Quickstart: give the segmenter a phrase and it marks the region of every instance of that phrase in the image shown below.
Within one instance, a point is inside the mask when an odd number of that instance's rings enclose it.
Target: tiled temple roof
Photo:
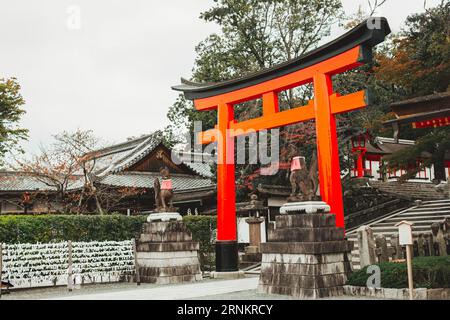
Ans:
[[[107,175],[99,181],[102,184],[119,187],[151,188],[153,188],[153,184],[156,178],[160,179],[160,173],[142,172],[124,172],[120,173]],[[192,176],[193,175],[177,174],[172,174],[171,176],[174,192],[204,188],[212,188],[216,186],[210,179]]]
[[[122,172],[130,167],[148,155],[162,144],[167,148],[164,143],[162,135],[160,131],[123,143],[89,153],[95,160],[97,169],[96,172],[99,176],[103,177],[109,174],[114,174]],[[212,177],[211,168],[210,164],[207,162],[190,162],[184,156],[177,160],[180,161],[195,173],[203,177],[208,178]]]
[[[152,188],[155,178],[160,178],[159,172],[143,172],[125,171],[136,163],[148,155],[159,146],[163,146],[168,149],[163,142],[161,131],[158,131],[152,134],[129,140],[129,141],[93,151],[85,155],[93,161],[95,161],[95,172],[99,183],[112,186],[121,187]],[[191,162],[190,152],[181,152],[178,160],[185,166],[186,174],[172,174],[173,186],[175,191],[184,191],[192,189],[207,188],[212,188],[216,185],[211,181],[212,175],[209,157],[205,155],[206,162]],[[22,172],[13,172],[0,172],[0,192],[5,191],[9,192],[14,191],[18,192],[33,191],[56,191],[55,187],[45,184],[42,180]],[[83,181],[82,176],[74,176],[74,179],[69,184],[68,190],[74,190],[83,187]]]

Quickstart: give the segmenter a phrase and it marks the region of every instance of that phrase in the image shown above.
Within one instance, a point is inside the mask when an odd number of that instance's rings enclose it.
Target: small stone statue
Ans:
[[[290,146],[291,170],[289,179],[291,184],[292,189],[290,197],[288,198],[288,202],[308,201],[319,200],[316,195],[318,188],[317,159],[316,150],[313,154],[309,170],[306,165],[305,157],[299,156],[297,148],[292,143]]]
[[[162,183],[161,185],[158,178],[155,179],[154,184],[155,197],[156,211],[159,212],[173,212],[175,209],[172,204],[173,192],[172,185],[172,181],[170,178],[170,172],[167,167],[163,167],[159,170],[162,176]]]
[[[436,222],[431,225],[432,234],[433,238],[433,247],[434,255],[447,256],[448,254],[447,249],[448,237],[448,233],[450,225],[450,218],[446,218],[444,221],[440,222]]]

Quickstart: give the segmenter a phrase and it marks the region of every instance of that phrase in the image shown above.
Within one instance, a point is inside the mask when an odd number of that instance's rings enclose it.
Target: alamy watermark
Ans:
[[[81,10],[80,6],[76,5],[71,5],[67,7],[66,12],[67,16],[66,21],[66,27],[70,30],[80,30],[82,21],[81,18]]]
[[[194,139],[193,146],[190,134],[187,138],[187,143],[188,149],[194,151],[189,159],[183,159],[183,162],[201,163],[211,161],[217,164],[261,164],[261,175],[272,175],[277,173],[279,169],[279,160],[280,148],[279,129],[265,130],[258,131],[252,129],[244,131],[240,130],[228,129],[224,135],[220,130],[216,130],[215,142],[208,144],[204,149],[198,138],[198,133],[202,132],[202,122],[197,120],[194,124]],[[227,151],[222,157],[218,157],[218,143],[226,145]],[[182,162],[179,151],[172,150],[172,159],[175,163]]]
[[[381,270],[379,266],[377,265],[369,265],[366,271],[368,275],[369,273],[370,275],[367,280],[366,285],[369,288],[381,288]]]

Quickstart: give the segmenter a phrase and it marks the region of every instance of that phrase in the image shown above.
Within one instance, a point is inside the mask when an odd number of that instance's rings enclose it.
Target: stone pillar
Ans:
[[[375,246],[373,233],[371,228],[367,226],[362,226],[357,229],[358,241],[358,247],[360,259],[360,263],[361,269],[366,266],[376,264]]]
[[[394,252],[392,256],[393,260],[396,260],[403,259],[403,252],[402,248],[399,244],[399,237],[398,232],[397,234],[393,234],[391,237],[391,246]]]
[[[428,233],[425,234],[424,235],[424,252],[425,256],[432,256],[433,254],[433,253],[432,235]]]
[[[336,227],[336,218],[334,214],[326,213],[314,213],[312,214],[284,214],[276,217],[276,228],[269,230],[269,242],[261,243],[262,261],[260,279],[258,289],[260,293],[289,295],[300,298],[316,298],[343,295],[343,287],[351,271],[351,258],[350,253],[354,243],[344,239],[344,229]]]
[[[146,283],[167,284],[198,281],[202,279],[198,255],[199,243],[192,241],[192,236],[184,223],[178,219],[174,221],[163,221],[168,215],[164,213],[158,214],[163,218],[158,221],[152,221],[144,223],[137,247],[136,259],[139,267],[140,283]]]
[[[446,221],[442,222],[437,222],[432,224],[431,226],[433,239],[433,243],[434,255],[445,256],[447,256],[447,241],[444,229],[445,229]]]
[[[250,242],[249,246],[245,247],[245,254],[240,257],[240,268],[243,269],[259,263],[261,262],[261,258],[262,256],[260,251],[261,239],[261,224],[264,220],[264,218],[249,217],[245,220],[249,225],[249,237]]]
[[[378,235],[375,240],[376,247],[378,260],[379,263],[386,262],[390,261],[389,260],[389,256],[386,238],[382,235]]]
[[[261,241],[261,224],[264,220],[263,218],[251,217],[245,220],[249,225],[249,240],[250,242],[249,247],[257,247],[253,250],[257,250],[255,251],[259,253]]]
[[[418,256],[425,256],[424,246],[424,242],[423,233],[420,233],[418,236],[417,240],[418,250]]]

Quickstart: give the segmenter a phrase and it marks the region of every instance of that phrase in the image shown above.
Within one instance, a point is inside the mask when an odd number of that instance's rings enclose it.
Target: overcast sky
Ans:
[[[22,125],[30,130],[30,140],[22,144],[27,152],[36,152],[39,144],[51,142],[51,135],[65,130],[92,129],[96,135],[110,142],[120,142],[129,137],[151,132],[167,125],[166,113],[178,94],[169,88],[179,82],[180,76],[189,77],[195,57],[194,46],[209,34],[219,30],[217,26],[198,19],[199,13],[213,5],[211,0],[5,0],[0,0],[0,77],[17,77],[22,87],[22,94],[26,101],[27,114],[23,118]],[[389,0],[378,14],[387,17],[393,31],[398,32],[408,14],[423,11],[423,0]],[[353,13],[364,0],[342,0],[347,14]],[[427,0],[428,7],[435,5],[440,0]],[[335,29],[333,37],[340,35],[342,30]]]

